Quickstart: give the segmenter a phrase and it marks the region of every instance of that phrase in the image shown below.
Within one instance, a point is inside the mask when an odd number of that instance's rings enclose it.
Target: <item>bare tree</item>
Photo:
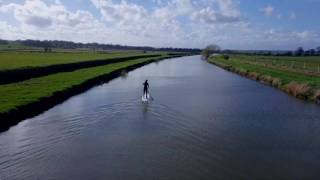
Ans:
[[[212,45],[209,45],[204,49],[203,50],[201,54],[203,55],[201,56],[205,59],[208,59],[209,58],[211,54],[215,53],[219,53],[221,50],[220,46],[214,44],[210,44]]]

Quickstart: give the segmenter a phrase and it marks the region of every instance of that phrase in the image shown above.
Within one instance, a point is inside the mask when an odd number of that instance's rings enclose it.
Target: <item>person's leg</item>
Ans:
[[[147,90],[148,89],[144,88],[144,95],[147,99]]]

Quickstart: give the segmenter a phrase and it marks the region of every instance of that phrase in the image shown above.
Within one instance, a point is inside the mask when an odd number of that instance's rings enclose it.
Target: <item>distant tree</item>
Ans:
[[[311,56],[317,55],[316,54],[316,50],[314,49],[310,49],[309,51]]]
[[[295,50],[295,54],[296,56],[300,56],[304,55],[304,49],[302,47],[298,47],[296,51]]]
[[[205,59],[208,59],[210,56],[211,55],[215,53],[219,53],[221,50],[221,48],[217,45],[211,44],[213,45],[208,45],[204,50],[203,48],[201,55],[202,53],[202,57]]]
[[[44,47],[44,52],[47,53],[51,52],[51,50],[52,52],[51,47],[47,46]]]
[[[272,52],[271,51],[267,51],[263,54],[266,56],[271,56],[272,54]]]
[[[220,52],[221,49],[220,46],[213,44],[209,45],[206,47],[206,48],[213,52]]]
[[[320,55],[320,46],[316,48],[317,54]]]
[[[70,49],[83,48],[90,49],[94,48],[97,50],[137,50],[144,51],[142,50],[149,51],[157,51],[178,52],[186,52],[194,54],[200,54],[202,50],[198,49],[184,48],[171,48],[173,47],[158,48],[143,46],[142,47],[134,46],[119,45],[109,44],[88,43],[78,43],[67,41],[59,41],[55,40],[51,41],[28,40],[18,40],[14,42],[27,46],[36,47],[40,47],[44,49],[46,48],[44,47],[51,47],[46,49],[49,50],[52,48],[61,48]]]
[[[284,53],[284,56],[292,56],[293,54],[293,52],[292,51],[288,51]]]
[[[2,44],[7,45],[8,43],[8,41],[0,39],[0,44]]]
[[[233,54],[235,53],[231,50],[230,50],[226,49],[228,50],[223,50],[222,53],[227,54]]]
[[[306,56],[310,56],[311,54],[310,50],[306,50],[308,51],[305,51],[303,55]]]

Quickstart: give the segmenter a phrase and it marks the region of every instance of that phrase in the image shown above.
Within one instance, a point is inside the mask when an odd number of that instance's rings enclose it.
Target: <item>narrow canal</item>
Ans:
[[[23,179],[208,179],[221,178],[225,179],[236,178],[253,179],[261,177],[273,179],[284,178],[314,178],[320,176],[320,107],[291,97],[275,89],[241,77],[218,68],[201,60],[199,55],[167,60],[142,67],[131,72],[125,77],[121,77],[76,96],[38,116],[24,121],[0,134],[0,180]],[[141,103],[142,85],[145,79],[149,80],[151,94],[155,100],[148,103]]]

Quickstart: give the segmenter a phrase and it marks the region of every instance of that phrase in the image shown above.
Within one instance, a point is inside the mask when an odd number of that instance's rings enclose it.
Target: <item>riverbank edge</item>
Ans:
[[[236,74],[246,78],[249,79],[259,82],[265,85],[267,85],[282,91],[296,98],[306,101],[315,103],[319,105],[320,105],[320,95],[316,93],[320,93],[315,89],[310,89],[308,93],[302,94],[297,94],[291,91],[289,86],[287,85],[293,84],[291,85],[304,86],[304,84],[299,84],[295,82],[292,82],[288,84],[284,85],[282,85],[281,80],[280,78],[262,74],[256,72],[238,68],[231,65],[224,64],[219,62],[216,62],[212,57],[207,60],[207,62],[221,68],[225,70]]]
[[[0,113],[0,132],[6,131],[11,127],[28,118],[30,118],[40,114],[61,103],[62,103],[73,96],[77,95],[86,91],[97,85],[109,82],[110,81],[123,75],[123,72],[128,72],[149,64],[167,59],[177,58],[182,57],[188,55],[173,55],[169,57],[159,57],[146,61],[125,67],[100,76],[98,76],[88,80],[85,82],[66,90],[54,93],[52,96],[42,98],[35,102],[25,105],[16,108],[16,109],[9,111],[5,113]]]

